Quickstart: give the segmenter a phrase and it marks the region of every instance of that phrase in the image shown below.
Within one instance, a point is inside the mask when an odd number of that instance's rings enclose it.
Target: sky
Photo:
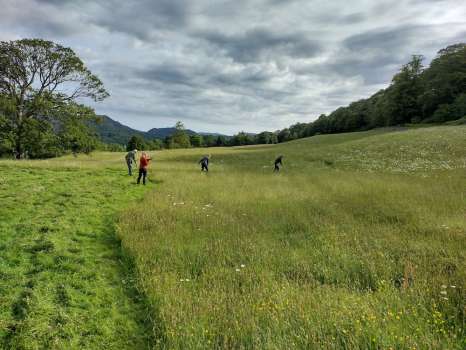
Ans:
[[[0,40],[14,40],[24,38],[44,38],[72,48],[91,71],[101,79],[111,96],[98,104],[87,101],[97,111],[138,130],[172,126],[180,119],[187,128],[201,132],[217,132],[232,134],[242,131],[253,132],[282,129],[298,122],[310,122],[320,115],[370,95],[388,86],[392,77],[413,54],[423,54],[426,66],[440,49],[452,44],[466,41],[466,0],[456,0],[241,0],[0,0]]]

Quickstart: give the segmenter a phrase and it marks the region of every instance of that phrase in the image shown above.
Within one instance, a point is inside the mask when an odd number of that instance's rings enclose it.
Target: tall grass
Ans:
[[[204,150],[181,150],[157,152],[150,176],[156,187],[145,200],[124,212],[117,226],[124,248],[135,257],[140,282],[150,302],[156,348],[184,349],[209,348],[253,348],[282,349],[286,348],[365,349],[393,348],[406,349],[444,348],[461,349],[466,346],[465,334],[466,258],[465,188],[466,126],[456,126],[399,131],[374,132],[319,136],[282,145],[207,150],[212,154],[211,173],[202,175],[195,163]],[[273,174],[271,163],[277,154],[283,154],[285,167],[279,174]]]

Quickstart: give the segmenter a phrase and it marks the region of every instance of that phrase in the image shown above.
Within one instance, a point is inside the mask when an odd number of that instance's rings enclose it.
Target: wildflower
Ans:
[[[450,300],[446,297],[442,297],[443,300]]]
[[[191,280],[189,279],[185,279],[186,282],[189,282]]]
[[[449,286],[452,288],[456,288],[456,286],[454,285]]]
[[[448,287],[446,285],[442,285],[441,287],[442,289],[446,289]]]
[[[443,290],[443,291],[440,292],[440,294],[445,295],[447,294],[447,292]]]
[[[240,268],[245,268],[245,265],[243,264],[239,265],[242,267]]]
[[[236,272],[240,272],[240,269],[238,268],[235,269]]]

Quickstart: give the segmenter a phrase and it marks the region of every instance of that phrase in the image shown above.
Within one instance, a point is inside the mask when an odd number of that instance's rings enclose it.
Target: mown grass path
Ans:
[[[114,221],[118,211],[134,199],[142,197],[145,189],[136,187],[122,170],[95,167],[86,169],[75,167],[65,168],[68,162],[72,165],[73,160],[62,160],[49,167],[47,162],[0,162],[0,349],[145,349],[150,342],[144,302],[135,289],[128,263],[122,255],[114,230]]]

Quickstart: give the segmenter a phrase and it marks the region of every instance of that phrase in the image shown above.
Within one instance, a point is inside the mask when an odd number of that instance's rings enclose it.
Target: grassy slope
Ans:
[[[194,163],[204,150],[177,150],[156,153],[155,173],[156,189],[144,202],[125,212],[118,225],[123,244],[135,257],[142,284],[152,306],[156,348],[203,348],[210,347],[283,349],[292,347],[347,348],[465,348],[465,293],[466,283],[465,188],[466,126],[419,129],[386,133],[382,131],[313,137],[283,145],[209,150],[213,156],[210,174],[200,174]],[[281,174],[272,174],[271,160],[280,152],[284,155],[285,168]]]
[[[127,205],[130,201],[142,196],[144,190],[130,184],[130,180],[125,176],[121,155],[111,161],[105,156],[91,158],[83,157],[82,161],[70,158],[62,158],[51,161],[14,162],[0,161],[0,349],[142,349],[148,346],[150,332],[146,331],[144,307],[130,280],[132,276],[120,253],[120,246],[114,233],[114,221],[117,210]]]

